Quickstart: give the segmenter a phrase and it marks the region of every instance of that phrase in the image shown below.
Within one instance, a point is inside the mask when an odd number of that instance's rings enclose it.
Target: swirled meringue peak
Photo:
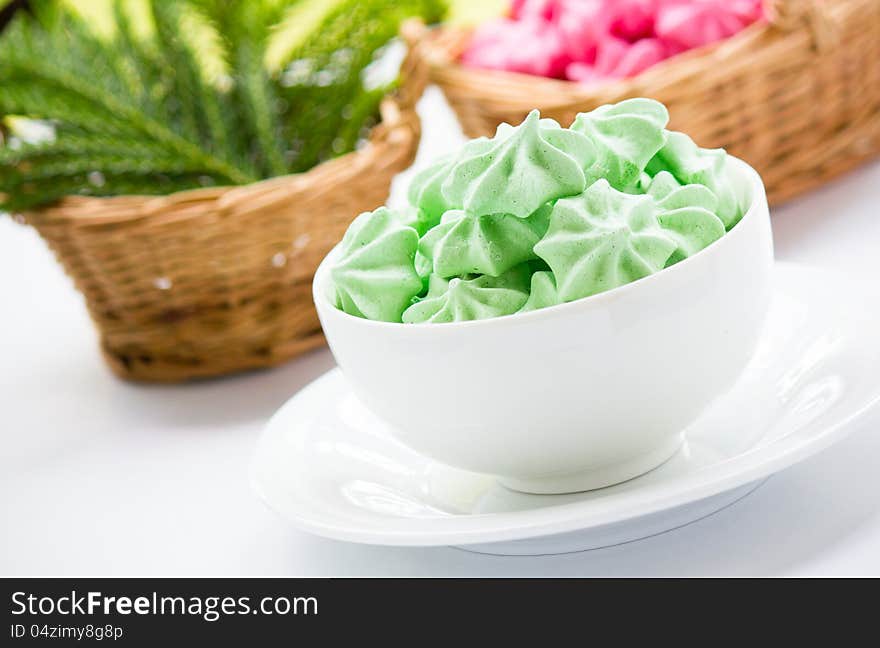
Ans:
[[[668,211],[659,211],[658,220],[665,234],[673,239],[676,243],[677,247],[666,263],[667,267],[698,252],[723,236],[726,231],[722,222],[715,214],[701,207],[693,206],[686,206]]]
[[[548,263],[555,277],[559,296],[565,302],[585,297],[626,284],[661,270],[678,247],[677,242],[661,227],[657,217],[656,203],[649,196],[636,196],[617,191],[604,178],[597,181],[579,196],[560,200],[554,205],[548,232],[535,247],[536,254]]]
[[[475,215],[502,213],[524,218],[536,211],[543,204],[555,199],[580,193],[586,186],[584,168],[590,166],[595,156],[595,149],[591,142],[581,134],[561,127],[551,120],[540,120],[538,110],[533,110],[518,127],[502,125],[488,144],[479,140],[467,144],[441,186],[442,195],[447,202]]]
[[[685,207],[699,207],[714,213],[718,205],[718,200],[714,193],[707,187],[701,184],[693,184],[681,185],[670,172],[662,171],[649,181],[646,193],[657,201],[658,206],[662,209],[669,210]]]
[[[423,210],[410,204],[398,211],[394,212],[398,217],[401,223],[416,230],[420,237],[422,235],[439,222],[439,220],[435,221]]]
[[[403,314],[402,319],[404,323],[419,323],[424,322],[441,323],[492,318],[515,313],[525,304],[529,296],[530,269],[527,264],[523,264],[497,277],[482,275],[472,279],[454,278],[448,281],[432,277],[429,291],[425,298],[413,303]]]
[[[552,272],[548,271],[538,271],[533,274],[531,278],[531,285],[529,297],[519,312],[527,312],[556,305],[562,303],[557,291],[555,279]]]
[[[548,229],[551,205],[545,204],[525,219],[502,213],[477,216],[460,210],[446,211],[440,224],[432,229],[420,240],[419,251],[432,262],[434,272],[443,277],[450,277],[468,274],[483,274],[497,276],[526,261],[537,258],[532,249]]]
[[[596,159],[586,169],[587,185],[600,178],[606,179],[613,188],[623,190],[637,181],[649,162],[666,143],[665,127],[669,119],[668,112],[663,104],[647,98],[636,98],[609,105],[603,105],[588,113],[579,113],[571,126],[571,130],[582,133],[590,139],[596,148]]]
[[[453,207],[444,200],[440,189],[440,185],[447,175],[452,164],[452,156],[447,156],[416,174],[409,185],[408,196],[410,206],[423,214],[423,218],[427,223],[429,228],[439,223],[443,213]]]
[[[424,213],[424,219],[429,228],[439,223],[442,216],[446,211],[459,207],[448,202],[441,193],[441,185],[448,175],[455,161],[455,155],[448,155],[442,157],[432,164],[415,175],[408,188],[408,200],[411,206]],[[481,138],[472,142],[488,141],[488,138]]]
[[[742,211],[733,186],[729,183],[727,171],[727,153],[722,149],[703,149],[697,146],[688,135],[678,132],[668,132],[666,143],[649,162],[647,168],[649,174],[657,176],[662,171],[669,171],[680,183],[704,185],[714,193],[718,202],[715,212],[729,231],[742,217]]]
[[[725,234],[726,230],[723,223],[714,212],[719,202],[713,192],[703,185],[699,184],[680,185],[672,175],[664,171],[653,178],[647,193],[656,200],[658,210],[658,220],[661,226],[676,242],[678,247],[667,262],[667,267],[701,250]]]
[[[422,291],[423,283],[415,268],[414,262],[419,239],[416,230],[403,224],[399,216],[383,206],[374,211],[362,213],[352,222],[342,240],[338,259],[331,269],[331,276],[335,289],[337,307],[349,314],[373,320],[399,322],[402,314],[414,297]]]

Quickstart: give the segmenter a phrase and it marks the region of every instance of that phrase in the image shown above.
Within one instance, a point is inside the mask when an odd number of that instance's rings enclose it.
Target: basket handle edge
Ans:
[[[763,4],[768,23],[772,26],[784,32],[788,32],[804,27],[809,30],[813,46],[816,51],[822,52],[836,45],[839,40],[839,32],[836,22],[832,17],[826,2],[822,0],[764,0]]]

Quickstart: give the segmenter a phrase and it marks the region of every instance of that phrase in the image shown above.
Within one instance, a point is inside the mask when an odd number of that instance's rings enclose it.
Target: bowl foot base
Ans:
[[[763,479],[731,490],[671,509],[616,523],[572,532],[508,541],[457,546],[456,548],[471,552],[484,554],[522,556],[552,555],[585,551],[618,545],[658,535],[700,520],[736,503],[752,492],[767,479]]]
[[[559,494],[579,492],[599,489],[630,480],[652,470],[667,461],[677,452],[683,441],[683,435],[677,435],[670,440],[650,451],[617,463],[610,464],[580,472],[550,475],[536,478],[520,479],[508,477],[499,477],[499,481],[503,486],[516,491],[533,494]]]

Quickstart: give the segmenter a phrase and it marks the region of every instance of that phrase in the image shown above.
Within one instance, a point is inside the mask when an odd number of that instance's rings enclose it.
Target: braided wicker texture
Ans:
[[[24,221],[36,227],[81,291],[99,332],[103,353],[113,371],[126,379],[169,382],[217,375],[278,364],[324,343],[311,295],[311,282],[316,267],[358,213],[375,208],[386,200],[393,176],[411,164],[418,146],[421,128],[414,108],[428,77],[412,50],[402,65],[400,90],[381,104],[381,119],[363,148],[317,166],[305,173],[275,178],[245,186],[200,189],[163,196],[68,197],[51,206],[23,214]]]
[[[756,24],[725,41],[671,58],[632,78],[589,87],[566,81],[465,67],[455,62],[468,41],[468,31],[448,28],[421,33],[432,80],[442,88],[469,136],[491,135],[499,122],[519,123],[533,107],[567,126],[579,112],[634,96],[648,96],[666,103],[671,115],[670,128],[687,132],[703,147],[722,147],[753,165],[763,176],[771,202],[778,203],[817,186],[880,152],[880,0],[767,0],[768,22]]]

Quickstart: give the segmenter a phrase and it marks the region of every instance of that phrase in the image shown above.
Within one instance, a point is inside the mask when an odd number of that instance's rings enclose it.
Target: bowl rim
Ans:
[[[435,336],[442,331],[448,333],[468,328],[514,325],[520,322],[537,322],[577,308],[597,307],[619,299],[635,290],[644,290],[664,276],[669,277],[674,273],[686,272],[696,259],[717,253],[729,244],[730,239],[743,229],[742,225],[759,217],[769,209],[763,180],[758,172],[742,159],[728,154],[736,170],[748,184],[750,204],[740,220],[720,238],[701,250],[671,266],[636,280],[608,290],[568,302],[526,312],[519,312],[491,318],[444,323],[440,325],[430,322],[408,323],[372,320],[352,315],[337,308],[328,298],[324,289],[330,279],[329,262],[335,255],[341,243],[337,243],[324,257],[315,272],[312,284],[313,299],[321,318],[325,317],[325,313],[334,313],[326,316],[350,320],[355,325],[383,329],[420,331],[431,330]]]

